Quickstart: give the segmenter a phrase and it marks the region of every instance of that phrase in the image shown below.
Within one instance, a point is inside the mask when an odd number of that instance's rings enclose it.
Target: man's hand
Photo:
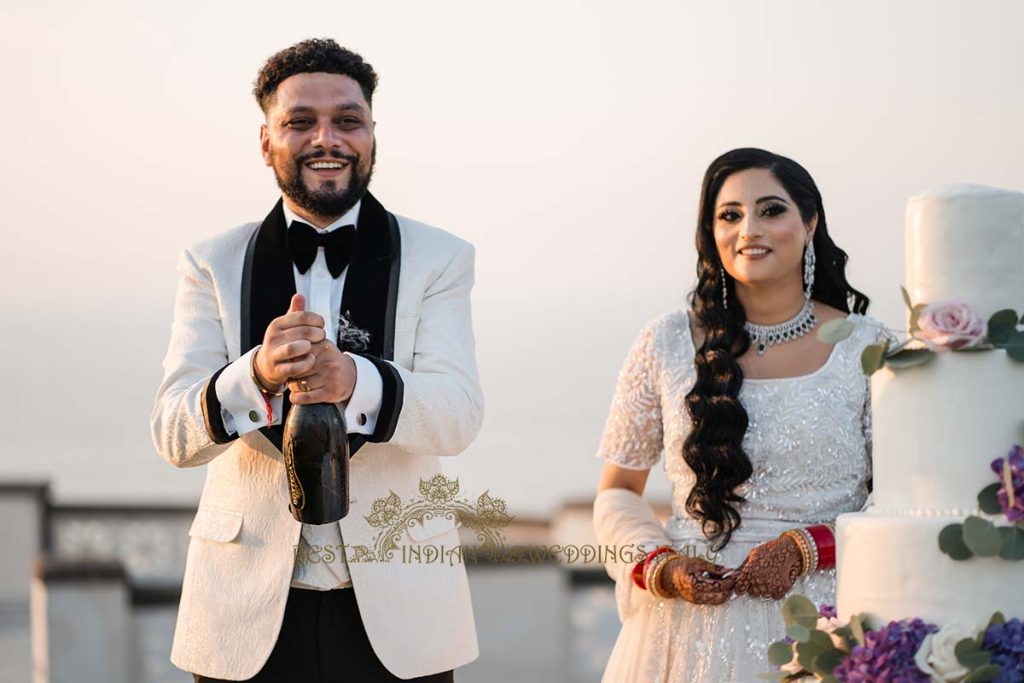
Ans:
[[[765,597],[778,600],[782,598],[792,587],[800,573],[803,562],[801,553],[795,542],[790,537],[783,537],[760,544],[750,551],[741,571],[736,586],[736,592],[741,594],[746,593],[753,597]]]
[[[674,597],[698,604],[718,605],[727,601],[732,594],[736,579],[735,575],[722,576],[729,572],[726,568],[703,559],[681,555],[669,560],[660,577],[662,588]]]
[[[337,403],[346,401],[351,397],[356,381],[356,366],[351,357],[340,351],[332,342],[325,341],[313,346],[315,362],[310,372],[294,375],[287,385],[291,391],[290,400],[292,404]]]
[[[297,294],[292,297],[288,311],[284,315],[274,319],[266,330],[262,347],[256,352],[255,367],[257,378],[267,390],[277,390],[291,378],[307,374],[314,369],[316,354],[325,341],[326,336],[323,317],[313,312],[306,312],[304,296]]]

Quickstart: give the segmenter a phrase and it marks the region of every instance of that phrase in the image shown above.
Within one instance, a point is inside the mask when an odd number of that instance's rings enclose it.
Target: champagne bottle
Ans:
[[[336,522],[345,516],[349,509],[349,446],[344,416],[335,404],[322,403],[318,404],[292,405],[285,422],[282,444],[291,502],[289,508],[294,518],[303,523],[318,525]]]

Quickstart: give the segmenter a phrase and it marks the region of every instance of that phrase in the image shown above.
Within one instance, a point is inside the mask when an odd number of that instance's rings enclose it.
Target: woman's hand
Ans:
[[[753,597],[766,597],[777,600],[783,598],[794,584],[802,569],[803,560],[797,544],[790,537],[783,537],[760,544],[751,550],[739,573],[735,589],[738,594],[747,594]]]
[[[659,577],[664,592],[672,596],[697,604],[719,605],[727,601],[732,594],[737,577],[735,574],[722,577],[730,570],[701,558],[694,558],[684,555],[671,558]]]

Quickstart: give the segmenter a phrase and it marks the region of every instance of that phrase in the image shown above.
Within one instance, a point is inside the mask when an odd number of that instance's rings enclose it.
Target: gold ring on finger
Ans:
[[[301,380],[300,383],[300,387],[302,391],[303,392],[307,392],[307,393],[311,391],[311,389],[307,381],[305,380]]]

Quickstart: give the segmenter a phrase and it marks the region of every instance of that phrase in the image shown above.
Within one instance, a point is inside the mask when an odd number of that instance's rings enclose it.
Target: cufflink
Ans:
[[[249,419],[254,423],[258,422],[260,418],[259,419],[259,415],[255,410],[251,410],[248,414]]]
[[[364,426],[367,422],[367,418],[365,414],[360,412],[357,416],[357,421],[360,426]]]

